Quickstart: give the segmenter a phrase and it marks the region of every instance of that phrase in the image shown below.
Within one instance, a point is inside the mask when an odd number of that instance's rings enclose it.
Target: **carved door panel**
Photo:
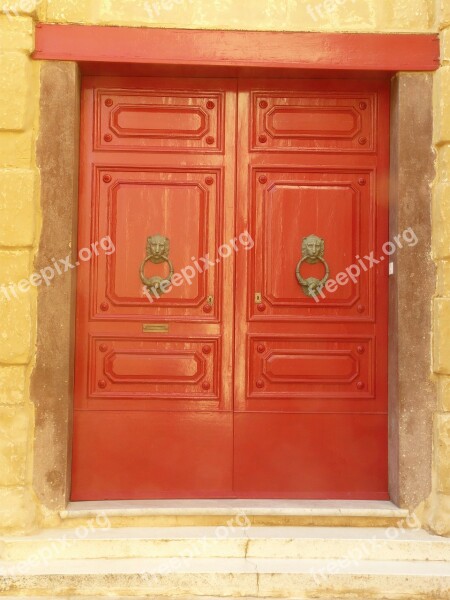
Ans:
[[[242,497],[351,498],[387,498],[387,263],[362,272],[358,279],[315,298],[308,294],[309,286],[338,275],[366,255],[382,256],[382,246],[388,239],[387,197],[389,96],[385,84],[344,81],[254,81],[239,81],[239,129],[238,229],[248,229],[255,242],[254,252],[237,255],[240,292],[237,296],[235,399],[235,492]]]
[[[83,82],[80,198],[79,217],[79,249],[110,237],[116,252],[99,251],[92,260],[80,265],[78,275],[77,330],[72,499],[226,496],[232,494],[232,397],[233,257],[205,267],[204,257],[216,258],[218,248],[234,236],[235,121],[236,87],[235,80],[171,80],[87,77]],[[172,274],[179,274],[178,285],[156,297],[153,292],[144,293],[144,286],[157,277],[162,281]]]

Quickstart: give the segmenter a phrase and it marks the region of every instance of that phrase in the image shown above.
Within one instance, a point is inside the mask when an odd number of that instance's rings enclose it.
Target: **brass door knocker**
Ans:
[[[174,273],[174,268],[169,258],[170,242],[168,238],[159,234],[148,237],[146,251],[147,255],[140,268],[140,275],[142,283],[146,286],[150,293],[164,293],[164,290],[161,289],[161,285],[166,282],[170,283]],[[148,262],[155,264],[167,263],[169,270],[169,275],[165,278],[157,276],[151,277],[149,280],[145,275],[145,267]]]
[[[311,235],[303,239],[302,246],[302,257],[296,268],[296,277],[306,296],[312,297],[317,296],[329,278],[329,266],[322,256],[324,256],[325,244],[324,240],[315,235]],[[322,280],[312,277],[305,279],[301,276],[301,267],[304,262],[311,264],[316,264],[320,262],[325,266],[325,275]]]

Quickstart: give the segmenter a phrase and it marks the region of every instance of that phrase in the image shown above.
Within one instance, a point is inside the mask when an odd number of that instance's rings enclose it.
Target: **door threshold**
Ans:
[[[367,527],[406,526],[404,522],[409,515],[409,511],[398,507],[390,501],[336,500],[203,500],[154,500],[70,502],[65,510],[60,511],[61,526],[70,527],[101,515],[109,519],[112,527],[137,526],[205,526],[222,525],[234,517],[245,515],[253,525],[268,526],[355,526]]]

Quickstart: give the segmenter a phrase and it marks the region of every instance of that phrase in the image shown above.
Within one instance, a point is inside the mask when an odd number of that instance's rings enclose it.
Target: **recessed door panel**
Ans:
[[[152,90],[140,85],[136,90],[110,89],[96,90],[95,95],[96,131],[96,148],[103,150],[144,152],[153,151],[173,153],[213,153],[224,152],[224,125],[225,95],[223,91],[214,92],[206,90],[180,90],[173,84],[174,89],[170,89],[171,81],[161,81],[161,85],[168,85],[166,90]]]
[[[249,309],[252,318],[260,320],[280,319],[285,320],[315,319],[326,320],[364,320],[373,319],[374,313],[373,291],[375,273],[361,270],[359,278],[337,288],[333,294],[313,298],[299,292],[299,283],[295,273],[302,256],[303,241],[312,234],[324,240],[324,262],[310,264],[304,261],[299,268],[300,275],[306,280],[312,276],[320,280],[324,277],[328,266],[330,277],[338,275],[355,262],[357,256],[366,256],[374,247],[376,219],[374,194],[369,184],[370,174],[339,172],[315,171],[296,169],[274,172],[267,168],[262,171],[258,168],[252,172],[252,203],[249,216],[251,232],[255,240],[255,250],[253,255],[250,274],[253,293],[249,295]],[[262,301],[256,305],[252,300],[257,292],[262,292]]]
[[[202,257],[215,255],[223,234],[223,191],[220,187],[223,174],[219,171],[197,169],[133,169],[96,167],[95,176],[98,183],[98,200],[93,209],[98,219],[94,234],[96,240],[109,235],[116,251],[108,255],[100,253],[93,288],[95,292],[92,307],[94,317],[117,316],[144,320],[153,317],[173,319],[190,317],[210,321],[218,319],[221,307],[220,284],[220,264],[208,265],[208,269],[199,271],[195,264],[202,265]],[[146,278],[158,277],[165,278],[170,272],[170,264],[177,277],[171,290],[154,301],[143,293],[143,285],[140,275],[141,268],[147,256],[148,238],[163,232],[168,241],[167,258],[171,261],[156,264],[148,260],[142,270]],[[206,313],[208,298],[216,298],[217,302],[211,302]]]
[[[221,379],[221,339],[213,337],[197,338],[190,336],[179,338],[152,335],[147,337],[141,336],[96,336],[89,339],[88,362],[92,365],[89,383],[89,391],[82,404],[82,408],[100,410],[128,410],[132,409],[145,410],[169,410],[173,408],[180,410],[217,410],[226,408]]]
[[[372,412],[378,408],[375,396],[374,339],[360,336],[351,337],[344,335],[286,335],[280,336],[249,335],[248,362],[249,366],[247,379],[248,399],[244,410],[255,410],[308,412],[319,411],[347,412],[350,406],[359,412]]]
[[[340,92],[334,89],[313,92],[308,89],[312,82],[295,82],[300,89],[291,91],[289,82],[287,89],[256,91],[250,93],[252,133],[251,147],[254,152],[315,152],[330,151],[339,153],[348,152],[374,152],[377,140],[374,128],[376,122],[377,96],[372,93],[360,93],[349,90]]]

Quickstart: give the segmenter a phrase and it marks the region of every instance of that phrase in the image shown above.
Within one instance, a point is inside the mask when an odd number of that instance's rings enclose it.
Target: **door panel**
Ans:
[[[78,280],[72,500],[167,498],[329,498],[388,499],[387,468],[388,425],[387,414],[387,259],[375,268],[362,269],[359,278],[313,299],[301,281],[333,277],[372,252],[379,257],[388,238],[389,82],[378,80],[243,80],[86,77],[83,82],[79,230],[79,249],[110,236],[116,252],[99,252],[78,267]],[[193,275],[157,298],[145,292],[143,282],[187,269]],[[255,244],[250,250],[238,246],[226,259],[217,250],[247,231]],[[158,235],[161,260],[150,260],[149,238]],[[310,248],[305,240],[313,234],[317,237]]]
[[[295,414],[287,413],[239,413],[235,415],[235,487],[240,497],[327,499],[386,499],[386,479],[387,415],[368,415],[327,413]]]
[[[176,338],[172,336],[168,339],[151,336],[147,339],[132,337],[89,336],[89,360],[91,376],[89,392],[81,406],[87,409],[104,410],[108,411],[112,409],[159,410],[216,410],[221,409],[226,410],[227,406],[221,390],[221,338],[217,337],[193,338]]]
[[[342,498],[388,498],[387,467],[387,262],[374,269],[361,270],[361,277],[315,299],[306,293],[298,281],[313,278],[321,281],[328,271],[331,279],[371,252],[381,257],[383,244],[389,239],[387,202],[389,99],[387,86],[381,82],[262,80],[239,80],[239,109],[238,164],[246,167],[239,170],[237,231],[248,229],[256,244],[252,253],[237,255],[237,272],[242,292],[236,297],[235,444],[235,492],[239,497]],[[314,234],[322,243],[321,260],[307,261],[306,239]]]
[[[285,88],[274,89],[269,82],[266,89],[261,89],[259,81],[254,80],[257,90],[249,90],[251,132],[251,152],[296,152],[300,151],[315,152],[331,151],[338,153],[367,153],[376,151],[377,138],[375,128],[377,105],[377,95],[372,91],[362,92],[358,89],[340,88],[341,81],[335,86],[333,82],[327,82],[321,87],[316,86],[313,92],[310,86],[314,86],[315,81],[307,80],[300,82],[288,80]]]
[[[110,232],[117,248],[123,248],[122,252],[111,257],[111,275],[108,279],[107,295],[123,315],[123,304],[133,306],[133,300],[140,295],[142,284],[136,277],[136,272],[127,266],[142,263],[142,253],[145,248],[148,235],[152,232],[164,231],[171,242],[170,259],[177,270],[190,262],[191,256],[203,256],[215,247],[216,234],[220,234],[220,217],[215,190],[204,185],[205,174],[192,171],[184,173],[169,172],[125,174],[115,172],[117,186],[113,192],[109,210],[105,217],[111,225]],[[168,297],[163,296],[148,308],[148,297],[139,298],[139,305],[147,316],[149,310],[162,315],[164,311],[171,318],[174,309],[186,316],[186,309],[203,318],[207,316],[201,309],[209,293],[214,294],[214,287],[208,285],[208,272],[193,279],[191,285],[176,287]],[[167,266],[163,264],[158,267],[150,264],[147,269],[149,278],[152,274],[163,276]],[[151,224],[142,217],[147,214],[152,214]],[[217,232],[215,228],[216,212],[219,212],[217,222]],[[186,236],[186,230],[191,234]]]
[[[108,168],[96,166],[95,175],[99,183],[98,204],[94,204],[93,210],[98,216],[97,225],[94,229],[94,240],[110,235],[117,251],[109,256],[101,253],[98,258],[98,269],[93,275],[93,284],[98,293],[94,299],[97,304],[92,306],[93,318],[100,319],[105,317],[104,313],[121,318],[145,320],[151,317],[170,320],[191,318],[202,321],[218,321],[221,308],[221,296],[219,292],[220,276],[215,278],[215,271],[220,272],[220,265],[202,273],[196,272],[189,285],[174,287],[170,294],[163,295],[152,303],[142,292],[142,281],[137,275],[146,253],[147,238],[162,231],[170,242],[169,257],[176,273],[193,263],[192,257],[214,256],[223,234],[223,189],[218,189],[224,173],[210,169],[206,173],[204,168],[176,169],[139,167],[126,171],[122,168]],[[167,264],[146,264],[145,274],[148,278],[167,274]],[[210,311],[207,302],[209,295],[217,299]],[[104,183],[104,177],[112,179],[108,185]]]
[[[302,399],[298,406],[302,412],[313,410],[318,408],[338,410],[347,410],[349,399],[353,399],[352,406],[362,412],[368,412],[376,409],[374,371],[373,367],[375,339],[360,336],[352,338],[342,335],[304,335],[264,336],[251,334],[248,338],[249,343],[247,356],[249,362],[248,379],[249,401],[246,408],[254,407],[258,411],[268,406],[272,410],[280,410],[284,407],[295,408],[296,404],[288,400]],[[361,380],[367,381],[367,385],[364,390],[358,390],[357,383]]]
[[[80,249],[110,236],[116,252],[100,252],[90,261],[80,265],[78,275],[77,330],[72,499],[227,496],[232,494],[232,421],[234,257],[216,261],[217,249],[234,236],[234,209],[236,80],[176,80],[88,77],[83,81],[79,237]],[[170,275],[170,264],[179,278],[167,294],[145,294],[143,281]],[[149,237],[164,236],[164,260],[150,261]],[[182,278],[183,269],[190,269],[187,278]]]
[[[201,90],[196,89],[185,79],[185,89],[180,89],[180,82],[175,80],[161,80],[161,90],[147,88],[143,94],[139,82],[136,89],[120,89],[126,79],[116,79],[117,88],[112,80],[104,84],[107,89],[95,89],[95,107],[99,134],[96,140],[96,149],[107,151],[159,152],[174,153],[223,153],[224,148],[225,98],[223,91],[215,90],[207,80]],[[109,106],[112,110],[104,110],[105,106]]]
[[[232,489],[232,471],[229,459],[231,455],[233,424],[231,412],[149,412],[135,411],[129,412],[113,411],[75,411],[74,448],[72,488],[73,500],[98,499],[121,499],[221,497]]]
[[[320,172],[311,172],[292,165],[288,171],[274,171],[270,168],[255,167],[251,169],[250,178],[253,185],[250,194],[252,201],[249,211],[249,226],[256,243],[251,259],[249,306],[251,318],[260,321],[276,320],[361,321],[373,320],[375,299],[373,293],[375,271],[363,272],[355,285],[339,287],[336,292],[317,304],[302,293],[295,275],[296,267],[302,255],[302,240],[312,233],[325,240],[325,259],[332,273],[337,274],[353,264],[356,256],[364,256],[374,248],[376,219],[374,187],[370,185],[370,172],[327,172],[328,168],[324,166]],[[302,266],[303,278],[316,277],[321,280],[325,271],[321,264],[310,265],[306,263]],[[254,295],[258,292],[262,293],[262,303],[254,303]],[[363,186],[357,183],[363,176],[365,182]]]

